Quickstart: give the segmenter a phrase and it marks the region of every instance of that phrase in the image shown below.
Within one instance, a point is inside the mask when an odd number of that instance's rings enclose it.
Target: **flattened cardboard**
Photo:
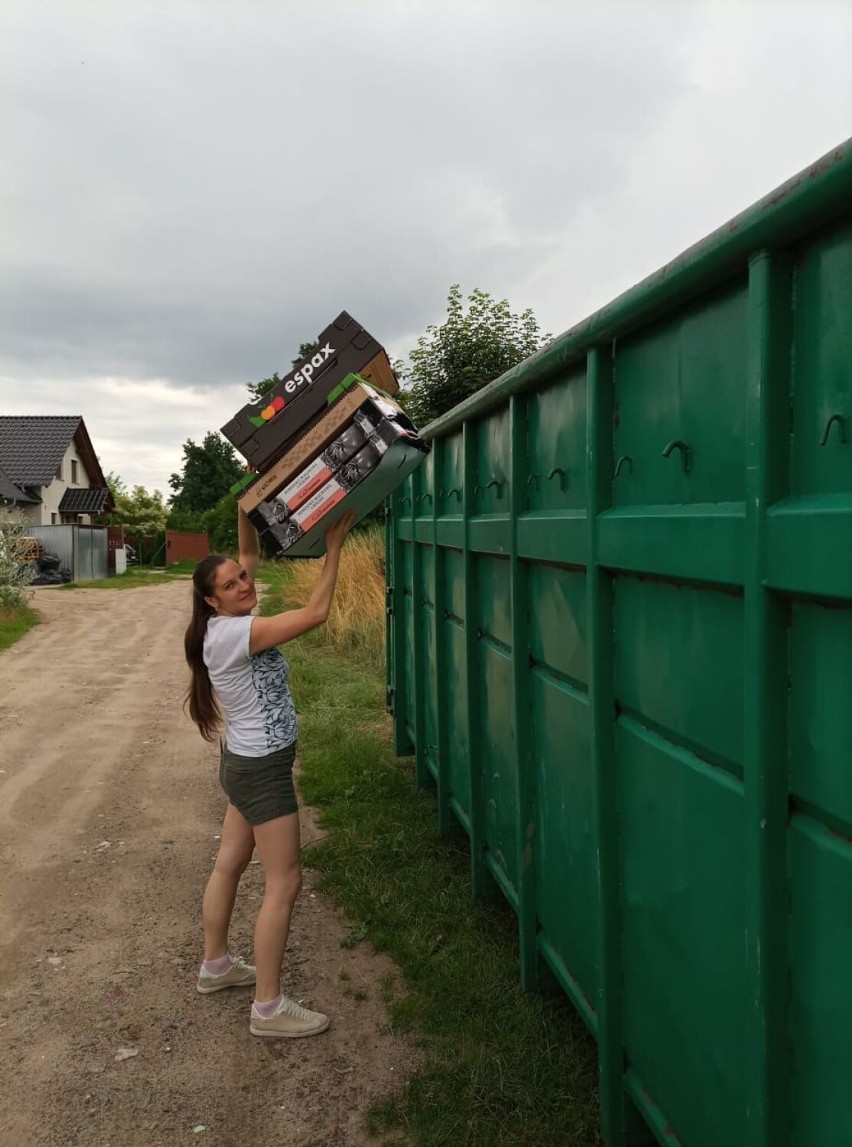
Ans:
[[[298,475],[275,495],[276,499],[284,504],[289,510],[294,511],[323,486],[339,467],[364,446],[376,426],[366,417],[370,404],[366,404],[354,416],[353,421],[311,462],[300,471]]]
[[[261,518],[256,524],[286,558],[318,557],[325,553],[325,534],[330,525],[351,510],[356,513],[356,523],[379,505],[389,493],[404,481],[429,453],[429,446],[416,436],[399,437],[381,454],[372,442],[351,461],[357,463],[345,478],[345,467],[293,515],[279,524],[270,524]]]
[[[258,403],[248,404],[222,428],[222,433],[256,469],[264,470],[286,451],[298,435],[323,412],[326,401],[338,383],[351,373],[359,373],[369,382],[390,394],[396,393],[398,386],[387,356],[381,345],[346,312],[342,313],[319,337],[319,351],[299,364],[268,394]],[[265,421],[262,413],[273,412]]]
[[[313,461],[299,471],[295,477],[273,495],[248,511],[249,518],[260,532],[272,529],[279,541],[285,537],[294,539],[307,529],[302,509],[319,492],[332,493],[339,487],[344,493],[351,488],[378,462],[380,455],[399,440],[421,443],[413,424],[397,404],[373,391],[373,397],[355,412],[353,419]]]
[[[356,411],[368,400],[377,396],[376,392],[362,383],[356,383],[311,427],[292,446],[289,450],[238,497],[239,504],[247,514],[254,509],[263,501],[273,496],[295,477],[297,473],[329,444],[352,418]]]

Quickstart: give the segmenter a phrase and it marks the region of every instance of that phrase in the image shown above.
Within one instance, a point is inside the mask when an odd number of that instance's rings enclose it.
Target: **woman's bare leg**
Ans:
[[[255,842],[253,828],[233,805],[229,804],[223,822],[220,845],[213,870],[207,884],[202,903],[202,921],[204,933],[204,960],[214,960],[228,953],[228,933],[239,880],[251,858]]]
[[[264,896],[255,929],[254,955],[256,971],[256,1000],[263,1002],[274,1000],[280,993],[281,968],[288,937],[291,914],[301,885],[299,819],[297,812],[254,827],[254,837],[265,875]]]

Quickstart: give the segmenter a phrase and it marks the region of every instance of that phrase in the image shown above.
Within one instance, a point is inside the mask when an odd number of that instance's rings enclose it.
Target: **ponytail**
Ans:
[[[222,717],[203,658],[203,647],[209,619],[214,615],[215,611],[204,598],[212,594],[216,570],[228,558],[219,554],[213,554],[199,562],[193,574],[192,615],[185,634],[184,642],[186,659],[191,671],[191,678],[184,704],[205,741],[214,741],[218,734]]]

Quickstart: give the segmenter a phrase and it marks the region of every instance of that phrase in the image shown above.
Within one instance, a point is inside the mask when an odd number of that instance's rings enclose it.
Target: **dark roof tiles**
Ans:
[[[0,466],[0,502],[33,503],[38,503],[39,499],[16,486]]]
[[[51,483],[81,420],[81,416],[0,416],[0,464],[10,480],[17,486],[46,486]]]

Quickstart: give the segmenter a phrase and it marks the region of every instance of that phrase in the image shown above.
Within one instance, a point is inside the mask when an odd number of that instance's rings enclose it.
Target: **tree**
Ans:
[[[133,487],[132,492],[120,492],[114,495],[115,509],[108,519],[111,524],[121,524],[127,532],[137,537],[149,537],[164,531],[168,510],[164,502],[163,496],[159,490],[149,492],[146,488],[137,485]],[[119,478],[116,487],[125,487]],[[107,479],[108,485],[112,475],[108,475]]]
[[[229,493],[222,498],[217,504],[203,515],[203,528],[208,535],[210,547],[213,552],[226,553],[238,553],[238,515],[236,498]]]
[[[258,382],[247,382],[246,385],[250,394],[256,403],[263,398],[281,382],[277,369],[271,378],[263,378]],[[316,339],[311,343],[299,343],[299,352],[292,361],[294,368],[319,350],[319,343]]]
[[[405,396],[407,410],[418,425],[424,426],[538,350],[551,339],[551,335],[541,335],[538,323],[530,308],[516,316],[511,311],[507,300],[498,301],[482,290],[476,288],[468,298],[466,311],[460,287],[456,284],[449,289],[447,321],[441,326],[430,325],[409,356],[410,365],[403,373],[407,385]]]
[[[199,514],[214,507],[229,491],[230,487],[244,475],[244,467],[237,459],[231,446],[217,432],[209,431],[200,446],[190,439],[183,444],[184,465],[182,473],[170,475],[169,483],[174,493],[170,503],[173,510]]]
[[[127,486],[122,477],[111,470],[105,477],[106,484],[110,491],[114,502],[119,495],[128,494]]]
[[[202,513],[197,513],[170,508],[166,522],[166,528],[172,530],[201,533],[205,532],[204,517],[209,511]]]

